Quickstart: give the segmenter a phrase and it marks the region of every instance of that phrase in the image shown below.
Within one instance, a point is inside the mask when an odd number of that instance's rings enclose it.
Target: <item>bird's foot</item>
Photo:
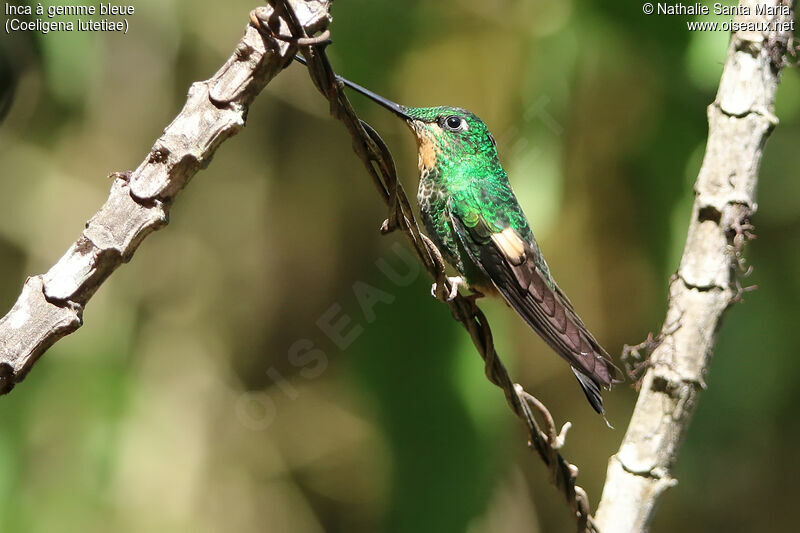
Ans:
[[[446,301],[451,301],[455,298],[458,293],[459,286],[467,286],[466,280],[461,276],[448,276],[447,279],[450,283],[451,287],[449,294],[448,293],[446,297]],[[437,293],[436,295],[438,284],[433,282],[431,289],[431,295],[435,298],[437,297]]]

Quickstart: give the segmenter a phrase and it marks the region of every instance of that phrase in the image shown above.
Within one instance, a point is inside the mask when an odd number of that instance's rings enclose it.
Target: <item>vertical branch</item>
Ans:
[[[763,147],[777,120],[773,113],[775,96],[791,32],[793,15],[789,2],[778,0],[742,0],[740,6],[749,7],[751,15],[738,17],[737,22],[755,24],[732,35],[716,99],[708,108],[709,133],[705,155],[695,186],[696,196],[685,246],[679,268],[670,283],[668,308],[658,347],[653,351],[632,418],[619,451],[610,458],[607,478],[596,518],[598,526],[603,533],[648,531],[659,496],[676,482],[671,473],[701,390],[705,387],[704,377],[711,358],[721,320],[729,306],[740,299],[741,292],[738,277],[743,265],[741,254],[756,206],[754,197]],[[756,3],[771,8],[768,14],[756,14]]]

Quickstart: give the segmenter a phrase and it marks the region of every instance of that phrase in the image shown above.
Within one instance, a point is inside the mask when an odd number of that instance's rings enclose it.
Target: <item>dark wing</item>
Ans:
[[[499,232],[480,219],[475,224],[474,213],[469,225],[451,211],[450,215],[454,227],[470,257],[492,281],[507,301],[556,353],[569,362],[589,402],[598,413],[604,413],[600,387],[608,387],[621,381],[621,372],[611,362],[606,351],[602,348],[575,312],[570,301],[551,279],[533,244],[526,241],[510,226]]]

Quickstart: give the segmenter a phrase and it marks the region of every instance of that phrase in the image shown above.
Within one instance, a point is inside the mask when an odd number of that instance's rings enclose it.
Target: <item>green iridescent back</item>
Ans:
[[[404,108],[415,121],[412,126],[420,143],[420,179],[418,198],[424,222],[429,232],[454,266],[471,282],[483,277],[482,271],[472,261],[464,246],[484,244],[495,233],[511,227],[536,251],[536,262],[541,264],[542,270],[549,273],[539,253],[527,220],[510,186],[507,175],[500,164],[494,139],[483,121],[472,113],[463,109],[450,107]],[[470,231],[472,238],[482,242],[472,242],[459,237],[451,219],[451,214],[457,217]],[[450,131],[442,127],[442,121],[448,117],[461,117],[466,125],[462,131]]]

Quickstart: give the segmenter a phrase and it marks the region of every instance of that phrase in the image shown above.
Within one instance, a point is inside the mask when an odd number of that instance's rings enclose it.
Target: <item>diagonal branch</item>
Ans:
[[[738,22],[770,25],[767,31],[739,31],[732,36],[716,99],[708,108],[709,130],[706,152],[695,186],[696,195],[687,238],[680,265],[670,284],[668,309],[657,347],[652,353],[632,419],[619,451],[610,459],[607,478],[597,515],[597,524],[604,533],[648,531],[659,496],[676,482],[671,473],[698,399],[716,340],[716,335],[725,311],[741,298],[740,275],[743,271],[742,247],[750,235],[750,221],[756,209],[754,197],[762,153],[767,138],[778,122],[773,113],[775,96],[793,26],[790,2],[778,0],[742,0],[740,6],[749,7],[750,16],[736,18]],[[775,14],[757,15],[756,2],[772,7]]]
[[[135,171],[112,174],[113,182],[108,200],[89,221],[78,239],[58,262],[45,274],[28,278],[15,305],[0,321],[0,394],[6,393],[22,380],[38,359],[52,344],[81,326],[83,309],[93,294],[116,268],[130,260],[144,237],[167,224],[169,210],[177,194],[200,169],[207,166],[220,144],[243,128],[249,105],[270,80],[291,62],[297,50],[297,45],[278,39],[265,40],[254,27],[249,26],[233,54],[211,79],[192,84],[183,109],[154,144],[150,152]],[[297,21],[309,35],[324,30],[330,21],[329,10],[330,0],[296,0]],[[287,33],[287,23],[267,8],[264,16],[277,33]]]
[[[472,299],[457,295],[451,302],[445,299],[451,288],[445,273],[445,263],[440,252],[430,239],[421,232],[402,184],[398,180],[395,165],[387,146],[373,128],[358,118],[344,93],[342,84],[338,82],[322,46],[303,48],[312,79],[319,91],[329,100],[332,115],[343,122],[353,139],[353,149],[362,161],[381,197],[389,209],[389,214],[380,231],[385,234],[399,230],[406,236],[417,255],[437,285],[437,297],[448,304],[454,317],[466,329],[479,353],[484,360],[487,378],[503,390],[510,408],[525,423],[529,436],[529,446],[535,449],[551,473],[552,481],[562,493],[574,514],[579,532],[595,531],[585,490],[575,484],[578,470],[557,451],[563,444],[568,424],[558,433],[549,412],[540,402],[524,391],[520,385],[514,384],[494,348],[491,330],[485,316]],[[286,0],[275,1],[277,11],[285,13],[296,42],[304,42],[308,37],[302,26],[296,23]],[[546,433],[540,427],[533,413],[538,413],[545,425]],[[258,9],[250,15],[254,22],[262,18]],[[270,31],[262,25],[268,36]]]

